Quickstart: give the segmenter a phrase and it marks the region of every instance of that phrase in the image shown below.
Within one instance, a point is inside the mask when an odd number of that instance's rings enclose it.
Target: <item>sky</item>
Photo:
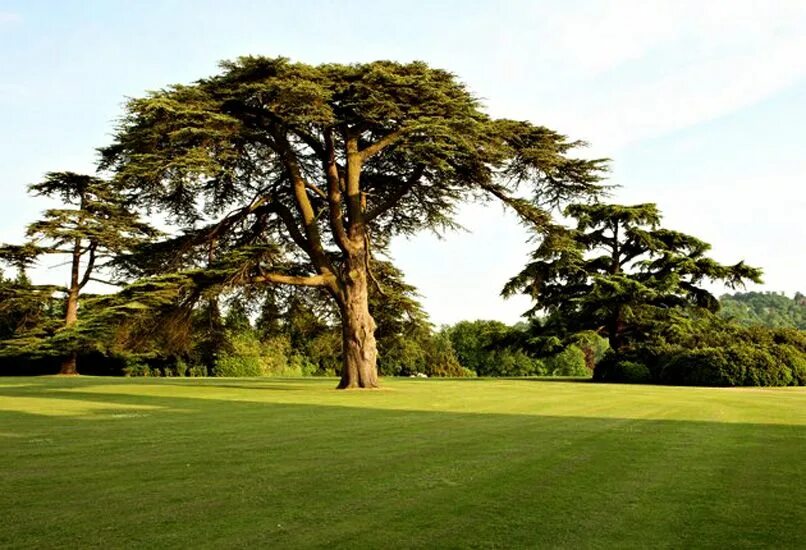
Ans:
[[[609,182],[618,186],[610,199],[623,203],[657,202],[667,226],[711,242],[713,258],[726,263],[741,260],[764,269],[765,284],[749,290],[806,291],[806,2],[799,0],[682,0],[357,2],[353,1],[186,1],[0,0],[0,242],[20,242],[25,228],[49,204],[26,195],[25,187],[50,170],[94,171],[95,149],[108,143],[124,100],[173,83],[185,83],[216,73],[218,61],[244,55],[285,56],[300,62],[358,62],[378,59],[421,60],[453,72],[478,96],[491,116],[530,120],[591,144],[584,156],[612,158]],[[458,217],[465,230],[437,236],[426,233],[392,243],[393,259],[420,292],[426,310],[437,325],[465,319],[495,319],[515,323],[530,304],[526,297],[500,298],[500,289],[525,263],[533,244],[513,216],[494,204],[463,206]],[[46,261],[32,274],[37,282],[65,282],[66,272]]]

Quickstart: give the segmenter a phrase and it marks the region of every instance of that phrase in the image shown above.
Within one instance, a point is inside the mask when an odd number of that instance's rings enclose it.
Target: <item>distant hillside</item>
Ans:
[[[770,327],[791,327],[806,330],[806,295],[797,292],[793,299],[780,293],[770,292],[745,292],[747,293],[725,294],[720,299],[721,308],[720,315],[746,325],[762,325]]]

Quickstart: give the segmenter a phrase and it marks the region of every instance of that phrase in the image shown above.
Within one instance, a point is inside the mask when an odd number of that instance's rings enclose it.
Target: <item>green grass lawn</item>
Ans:
[[[385,380],[382,391],[337,392],[334,379],[118,379],[114,378],[0,378],[0,547],[361,547],[556,547],[579,548],[803,547],[806,543],[806,391],[799,389],[711,389],[616,385],[528,380]]]

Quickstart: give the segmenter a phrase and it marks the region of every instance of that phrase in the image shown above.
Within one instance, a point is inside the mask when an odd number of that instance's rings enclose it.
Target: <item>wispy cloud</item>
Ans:
[[[651,79],[633,81],[623,86],[604,88],[597,94],[588,95],[599,99],[593,103],[568,105],[562,115],[569,124],[591,136],[594,141],[606,141],[610,147],[618,147],[711,120],[757,103],[798,81],[806,74],[806,58],[802,54],[806,49],[806,35],[770,45],[764,48],[743,54],[698,60]]]
[[[687,0],[621,0],[617,2],[589,0],[559,12],[538,7],[515,23],[517,33],[502,27],[498,50],[501,65],[522,90],[535,90],[534,97],[509,97],[506,109],[555,126],[575,136],[583,136],[595,145],[605,143],[609,154],[625,145],[704,122],[740,110],[777,93],[806,76],[806,2],[781,0],[774,2],[746,0],[710,0],[706,2]]]
[[[18,13],[10,12],[6,12],[0,11],[0,25],[8,23],[12,23],[17,22],[22,20],[22,17]]]
[[[763,266],[766,289],[800,291],[806,278],[806,267],[800,254],[793,253],[792,243],[804,242],[806,231],[802,222],[803,213],[806,209],[806,195],[798,192],[802,184],[801,176],[806,170],[806,162],[797,162],[777,167],[769,167],[768,171],[752,173],[731,180],[728,187],[723,179],[705,175],[671,185],[642,188],[636,185],[618,189],[616,200],[627,203],[657,202],[664,214],[664,226],[692,233],[714,245],[712,254],[717,260],[728,263],[744,259],[749,265]],[[726,288],[714,285],[718,292],[725,292]]]
[[[803,24],[806,20],[806,5],[800,0],[780,0],[773,2],[754,0],[659,0],[648,2],[640,0],[621,0],[617,2],[604,2],[597,0],[582,3],[550,19],[546,29],[554,51],[570,66],[580,72],[595,75],[635,60],[666,54],[673,50],[683,54],[687,51],[697,50],[705,56],[723,49],[734,50],[749,46],[756,47],[774,43],[789,36],[802,36]]]

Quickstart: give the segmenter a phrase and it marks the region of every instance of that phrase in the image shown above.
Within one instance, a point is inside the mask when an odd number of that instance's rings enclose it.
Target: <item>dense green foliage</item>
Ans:
[[[659,548],[793,548],[806,532],[806,495],[801,477],[806,450],[806,390],[798,388],[753,391],[645,386],[621,386],[529,380],[386,380],[386,390],[359,395],[333,391],[334,379],[154,380],[149,379],[49,378],[0,379],[0,518],[0,548],[98,547],[437,548]]]
[[[806,385],[806,332],[793,329],[772,329],[760,326],[745,327],[724,320],[714,315],[702,312],[678,317],[661,325],[653,324],[652,331],[645,340],[635,342],[616,353],[609,354],[596,368],[594,378],[603,381],[646,382],[681,385],[720,386],[773,386]]]
[[[609,204],[573,205],[564,210],[566,215],[576,220],[576,228],[555,227],[542,241],[526,268],[507,284],[504,293],[526,292],[537,301],[531,315],[543,312],[547,317],[533,320],[526,338],[520,339],[523,349],[550,350],[572,345],[587,349],[580,343],[596,333],[607,336],[611,351],[596,365],[594,379],[602,381],[717,386],[781,386],[806,384],[803,367],[806,363],[806,333],[795,330],[773,330],[760,327],[746,328],[715,316],[720,304],[702,284],[709,281],[722,282],[733,288],[747,280],[760,282],[760,270],[743,264],[722,265],[704,255],[710,247],[695,237],[660,227],[660,214],[654,204],[628,206]],[[596,357],[589,346],[586,357]]]
[[[794,297],[790,298],[781,293],[765,292],[747,292],[745,293],[727,294],[720,297],[720,316],[748,326],[759,325],[775,328],[795,328],[806,331],[806,296],[797,292]]]
[[[232,337],[230,341],[231,350],[224,353],[215,360],[214,369],[217,376],[234,377],[279,376],[300,376],[313,374],[316,367],[300,355],[293,352],[288,338],[276,337],[262,341],[249,332],[243,332]]]
[[[15,278],[5,278],[0,271],[0,342],[34,334],[46,333],[59,325],[63,307],[59,300],[53,298],[53,287],[35,287],[22,269]]]
[[[450,340],[461,364],[481,376],[527,376],[542,375],[546,373],[545,367],[541,361],[529,357],[520,350],[496,345],[506,337],[511,329],[503,323],[496,321],[478,321],[463,321],[447,328],[443,331]]]
[[[557,348],[541,354],[523,342],[528,336],[527,330],[522,324],[508,326],[498,321],[462,321],[452,326],[444,327],[441,333],[449,338],[458,360],[464,367],[474,372],[479,376],[506,377],[539,376],[563,376],[586,377],[591,375],[592,367],[587,365],[585,354],[579,346],[573,344],[564,348]]]
[[[505,286],[504,294],[525,293],[536,299],[532,314],[543,312],[549,315],[541,327],[553,334],[576,334],[589,329],[605,335],[614,351],[643,336],[637,326],[642,318],[658,318],[667,312],[686,307],[702,308],[711,311],[718,309],[718,300],[701,285],[706,281],[719,281],[731,286],[741,285],[746,280],[760,282],[761,270],[747,266],[742,262],[729,266],[722,265],[704,255],[711,246],[695,237],[660,227],[661,216],[655,204],[628,205],[598,204],[574,204],[565,209],[565,215],[577,221],[575,229],[557,226],[543,239],[525,268]]]

